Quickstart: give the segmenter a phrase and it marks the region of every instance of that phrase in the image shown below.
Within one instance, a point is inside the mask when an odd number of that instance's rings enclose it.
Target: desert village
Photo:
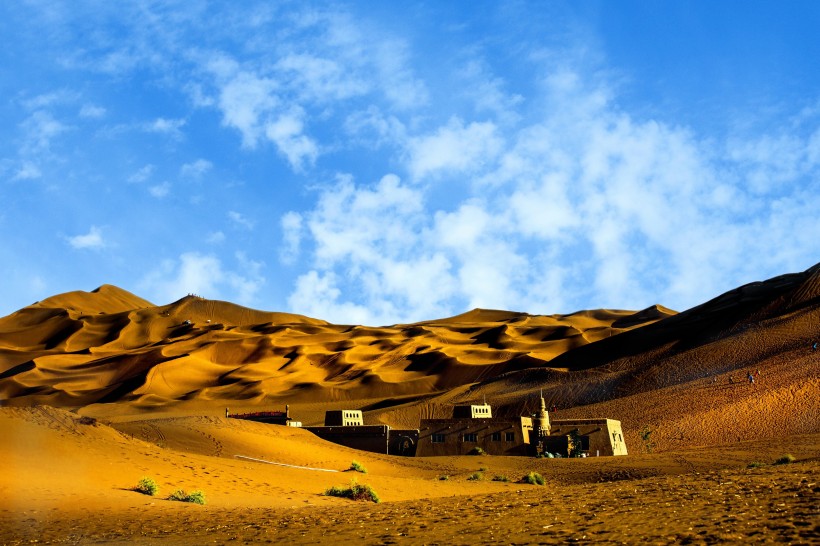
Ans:
[[[522,416],[516,420],[493,418],[491,405],[486,404],[454,405],[452,419],[421,419],[418,429],[394,429],[387,425],[365,425],[361,410],[330,410],[326,412],[324,426],[308,426],[303,428],[328,441],[363,451],[404,456],[450,456],[476,454],[529,456],[554,458],[627,455],[620,421],[603,418],[550,420],[543,396],[540,396],[540,410],[532,416]],[[292,427],[302,427],[302,423],[291,418],[288,405],[284,412],[258,412],[232,415],[226,408],[226,417]]]

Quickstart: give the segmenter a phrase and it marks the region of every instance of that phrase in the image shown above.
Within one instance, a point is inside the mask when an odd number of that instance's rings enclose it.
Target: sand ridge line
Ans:
[[[235,455],[235,458],[268,464],[292,468],[303,469],[308,470],[330,472],[340,472],[339,470],[319,468],[315,468],[274,462],[264,460],[241,455]]]

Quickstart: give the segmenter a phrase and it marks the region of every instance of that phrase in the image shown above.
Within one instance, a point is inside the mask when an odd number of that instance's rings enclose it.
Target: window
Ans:
[[[515,433],[513,432],[506,432],[505,435],[505,441],[510,442],[514,442],[515,440]]]
[[[431,437],[432,439],[432,443],[444,443],[445,441],[445,435],[441,433],[433,433]]]
[[[465,433],[463,436],[463,441],[466,442],[477,442],[477,434],[475,433]]]
[[[491,435],[491,440],[494,441],[501,441],[501,432],[493,432]]]

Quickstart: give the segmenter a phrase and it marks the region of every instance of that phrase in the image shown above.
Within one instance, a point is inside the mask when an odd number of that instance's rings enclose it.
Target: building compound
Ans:
[[[356,449],[379,453],[407,456],[444,456],[483,453],[495,455],[544,456],[609,456],[628,455],[620,421],[609,419],[550,419],[542,396],[539,411],[533,415],[510,419],[494,418],[489,404],[454,405],[452,417],[443,419],[421,419],[418,429],[394,429],[387,425],[365,425],[361,410],[334,410],[326,412],[324,426],[308,426],[303,428],[328,441]],[[225,416],[287,426],[302,426],[290,418],[288,406],[284,412],[262,412],[232,415],[227,410]]]

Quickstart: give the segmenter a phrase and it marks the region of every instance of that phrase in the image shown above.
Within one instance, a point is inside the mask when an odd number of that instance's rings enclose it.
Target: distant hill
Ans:
[[[628,443],[635,447],[641,427],[653,425],[660,446],[704,445],[759,437],[820,431],[820,352],[811,349],[820,336],[820,263],[806,271],[743,286],[680,314],[658,305],[640,311],[592,310],[563,315],[535,315],[499,310],[476,309],[454,317],[381,327],[336,325],[302,315],[257,311],[230,303],[191,296],[161,307],[107,284],[92,292],[72,292],[51,297],[0,319],[0,404],[18,406],[41,404],[91,410],[96,414],[158,411],[224,412],[224,406],[272,409],[290,403],[304,422],[319,422],[325,408],[363,408],[367,422],[415,427],[421,417],[447,416],[452,404],[488,400],[497,416],[531,414],[540,392],[561,417],[607,417],[622,420]],[[749,371],[759,378],[753,386],[746,381]]]
[[[294,314],[257,311],[226,302],[188,296],[167,306],[156,306],[124,290],[107,285],[91,292],[72,292],[51,297],[0,319],[0,400],[13,405],[47,404],[74,407],[103,402],[130,402],[151,407],[191,400],[206,401],[261,400],[285,398],[323,400],[429,395],[512,371],[544,365],[559,354],[671,316],[674,312],[657,307],[638,312],[601,310],[550,316],[477,309],[455,317],[387,327],[341,326]]]

